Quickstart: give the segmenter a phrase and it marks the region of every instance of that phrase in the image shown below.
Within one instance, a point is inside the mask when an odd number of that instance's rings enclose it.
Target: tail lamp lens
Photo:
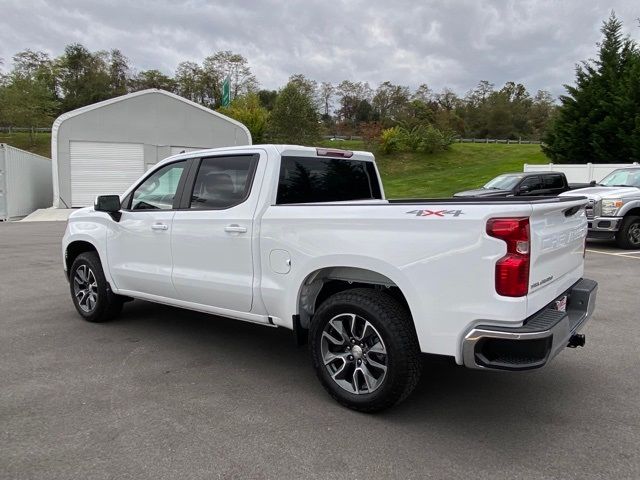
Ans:
[[[528,218],[495,218],[488,220],[486,230],[489,236],[502,240],[507,244],[507,254],[496,263],[495,272],[495,289],[499,295],[511,297],[519,297],[527,295],[528,291],[530,263],[530,231]]]

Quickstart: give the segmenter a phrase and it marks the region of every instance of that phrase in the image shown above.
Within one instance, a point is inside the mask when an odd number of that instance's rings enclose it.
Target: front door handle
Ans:
[[[224,231],[226,232],[233,233],[245,233],[247,232],[247,228],[239,225],[237,224],[232,224],[224,227]]]
[[[160,223],[156,223],[151,226],[152,231],[153,230],[168,230],[168,226],[165,224]]]

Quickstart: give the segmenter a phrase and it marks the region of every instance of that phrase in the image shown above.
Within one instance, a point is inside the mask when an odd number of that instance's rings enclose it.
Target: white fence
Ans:
[[[584,164],[555,164],[551,163],[542,165],[538,164],[534,165],[524,164],[524,172],[557,171],[565,174],[569,183],[587,183],[594,181],[599,182],[612,171],[621,168],[632,166],[638,166],[638,163],[628,164],[594,164],[590,163]]]

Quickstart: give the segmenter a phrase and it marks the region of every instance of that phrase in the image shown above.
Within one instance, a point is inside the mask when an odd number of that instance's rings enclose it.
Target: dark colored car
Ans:
[[[555,196],[566,191],[590,186],[592,184],[569,184],[564,173],[558,172],[524,172],[522,173],[510,173],[497,176],[482,187],[478,189],[459,192],[454,194],[454,197],[497,197],[520,196]]]

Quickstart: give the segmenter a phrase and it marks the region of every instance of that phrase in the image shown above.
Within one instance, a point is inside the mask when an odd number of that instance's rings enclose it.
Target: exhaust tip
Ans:
[[[567,347],[571,348],[584,347],[585,343],[586,343],[585,336],[584,334],[575,334],[570,337]]]

